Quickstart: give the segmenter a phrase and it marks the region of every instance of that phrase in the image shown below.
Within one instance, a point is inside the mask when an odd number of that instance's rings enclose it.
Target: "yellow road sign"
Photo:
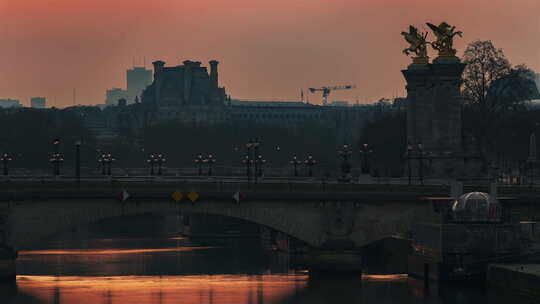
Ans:
[[[194,202],[199,198],[199,194],[197,192],[191,191],[193,192],[191,192],[186,196],[193,202]]]
[[[175,202],[179,202],[183,197],[183,195],[180,191],[176,191],[174,192],[173,192],[171,196],[172,198]]]

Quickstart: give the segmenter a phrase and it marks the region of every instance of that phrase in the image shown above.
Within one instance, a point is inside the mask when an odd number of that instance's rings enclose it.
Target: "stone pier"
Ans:
[[[471,170],[471,167],[478,167],[476,158],[465,153],[462,141],[462,114],[461,110],[463,101],[460,91],[462,80],[462,74],[465,67],[458,57],[438,57],[431,63],[414,63],[402,72],[407,82],[407,136],[411,157],[417,159],[422,159],[424,175],[438,177],[457,177],[469,174],[476,174],[477,170]],[[418,162],[414,161],[414,175],[418,174]]]

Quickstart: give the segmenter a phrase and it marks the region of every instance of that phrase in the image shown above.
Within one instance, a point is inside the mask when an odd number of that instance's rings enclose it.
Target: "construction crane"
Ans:
[[[309,88],[309,91],[312,93],[320,91],[322,92],[322,99],[323,105],[327,105],[328,101],[328,97],[331,91],[337,90],[352,89],[356,87],[357,86],[351,85],[340,85],[338,86],[333,86],[317,88]]]

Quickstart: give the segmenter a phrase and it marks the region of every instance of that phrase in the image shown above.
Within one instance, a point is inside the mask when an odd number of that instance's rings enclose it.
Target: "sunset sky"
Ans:
[[[286,0],[91,0],[0,0],[0,98],[15,98],[27,105],[31,96],[46,96],[49,104],[59,107],[71,105],[73,88],[77,89],[77,103],[88,104],[104,103],[106,88],[125,87],[125,70],[132,66],[134,57],[138,65],[160,59],[171,65],[177,65],[187,59],[202,61],[205,66],[210,59],[220,60],[220,82],[233,98],[254,99],[298,99],[301,88],[339,84],[356,84],[357,89],[334,94],[329,98],[365,102],[404,93],[404,82],[400,70],[406,67],[410,60],[400,52],[406,45],[399,33],[411,24],[425,29],[424,23],[446,21],[464,32],[464,36],[456,42],[460,56],[467,43],[477,39],[491,40],[502,49],[513,64],[523,63],[540,72],[540,0],[534,0]],[[320,102],[320,95],[310,96],[312,102]]]

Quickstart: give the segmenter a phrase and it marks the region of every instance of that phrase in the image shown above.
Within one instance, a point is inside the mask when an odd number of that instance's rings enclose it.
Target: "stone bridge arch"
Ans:
[[[314,248],[328,248],[332,249],[349,248],[358,248],[370,243],[398,233],[407,231],[413,222],[433,218],[431,204],[424,202],[413,203],[385,202],[372,203],[348,201],[286,200],[259,200],[242,202],[238,204],[233,201],[215,200],[203,200],[192,203],[185,200],[179,203],[164,199],[129,199],[123,203],[110,199],[51,199],[47,200],[9,202],[9,242],[19,249],[30,249],[38,243],[59,232],[78,227],[85,226],[103,219],[111,217],[149,213],[164,214],[173,214],[178,212],[210,214],[237,218],[269,227],[303,241]]]

